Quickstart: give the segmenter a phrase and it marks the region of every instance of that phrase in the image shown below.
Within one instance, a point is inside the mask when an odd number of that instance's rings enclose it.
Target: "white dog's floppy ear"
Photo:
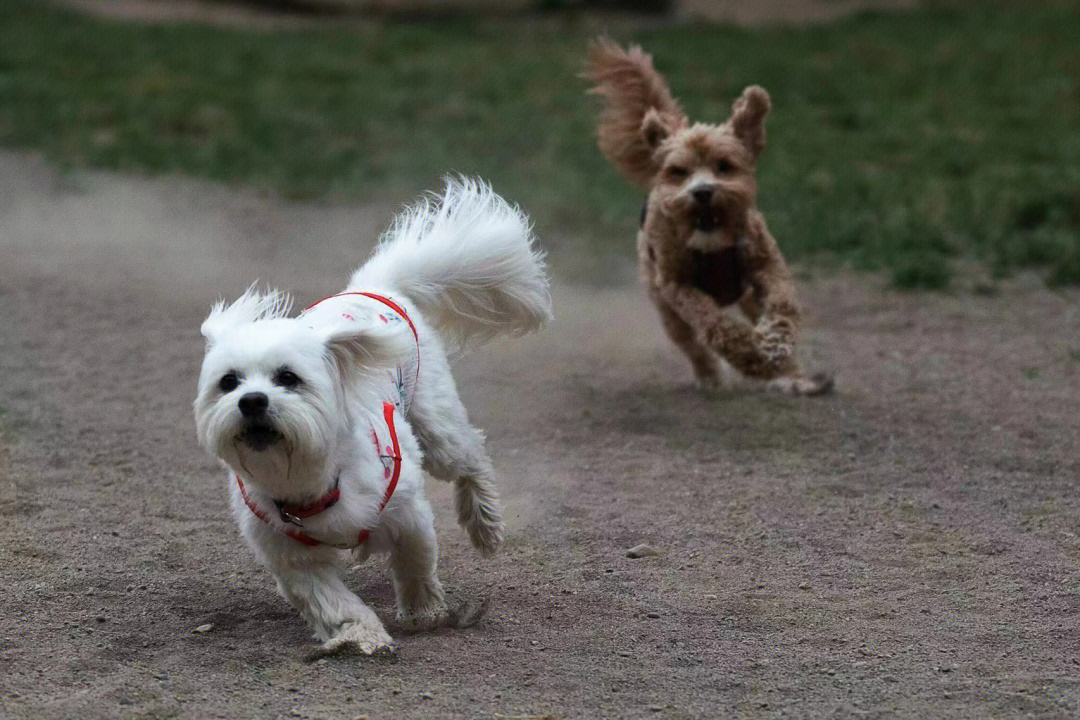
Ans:
[[[323,331],[324,342],[330,355],[342,370],[355,369],[361,371],[389,368],[399,364],[412,353],[416,353],[415,342],[410,329],[402,323],[380,325],[365,323],[341,322]]]
[[[237,300],[229,304],[221,300],[213,306],[210,313],[201,326],[201,333],[206,339],[208,344],[213,344],[222,334],[239,325],[265,319],[286,317],[291,310],[292,302],[290,295],[273,289],[262,294],[253,283]]]

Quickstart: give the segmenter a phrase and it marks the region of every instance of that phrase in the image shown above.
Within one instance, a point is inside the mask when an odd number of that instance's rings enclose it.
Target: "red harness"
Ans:
[[[417,330],[413,322],[409,316],[399,304],[387,297],[373,293],[356,291],[349,291],[326,297],[315,302],[305,308],[301,314],[313,308],[324,301],[337,297],[351,295],[357,295],[367,297],[382,303],[397,313],[405,320],[414,336],[417,349],[417,361],[416,376],[417,380],[419,376],[420,360],[420,350]]]
[[[277,507],[281,515],[284,526],[280,528],[270,521],[268,514],[251,499],[240,475],[236,474],[235,479],[243,500],[254,515],[271,527],[275,527],[292,539],[311,547],[327,544],[302,531],[288,526],[292,524],[299,525],[298,519],[308,518],[323,512],[336,504],[340,498],[340,488],[336,486],[313,503],[301,506],[279,503]],[[392,446],[382,449],[375,429],[372,425],[372,437],[378,456],[392,460],[392,467],[388,469],[389,482],[378,510],[380,514],[391,500],[400,476],[402,458],[394,421],[395,404],[384,400],[383,407],[383,417],[388,429]],[[414,324],[402,307],[388,298],[368,292],[348,292],[341,295],[362,295],[385,304],[404,318],[412,332],[417,345],[417,377],[419,374],[419,346],[418,335]],[[370,529],[364,528],[358,532],[356,546],[361,545],[370,538]],[[325,298],[309,306],[306,310],[329,298]]]
[[[383,511],[393,495],[400,476],[402,458],[394,421],[394,404],[385,401],[383,405],[384,416],[390,435],[392,447],[386,449],[391,451],[389,457],[393,462],[388,485],[379,507],[379,514]],[[282,504],[278,506],[280,511],[296,518],[307,518],[318,514],[335,505],[340,498],[340,489],[336,487],[311,505],[299,506]],[[236,474],[235,479],[244,502],[254,515],[271,527],[278,527],[269,520],[269,515],[251,499],[240,475]],[[303,544],[314,547],[327,544],[298,529],[285,526],[278,528],[287,536]],[[359,530],[356,545],[361,545],[369,539],[370,531],[366,528]],[[380,447],[373,427],[372,436],[375,441],[376,452],[382,457],[386,457]]]

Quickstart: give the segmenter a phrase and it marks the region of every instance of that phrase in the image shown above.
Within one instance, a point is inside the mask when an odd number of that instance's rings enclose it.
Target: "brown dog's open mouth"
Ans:
[[[694,221],[694,228],[699,231],[704,232],[713,232],[723,225],[723,211],[719,208],[706,208],[699,211],[696,215]]]

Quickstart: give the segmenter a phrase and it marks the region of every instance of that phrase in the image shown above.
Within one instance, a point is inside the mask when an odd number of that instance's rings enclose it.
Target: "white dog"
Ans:
[[[231,502],[243,535],[277,580],[279,591],[310,623],[324,653],[351,647],[368,654],[393,650],[393,641],[374,612],[343,584],[341,570],[350,550],[363,559],[371,553],[388,553],[400,621],[411,627],[430,628],[452,620],[436,571],[437,548],[432,513],[423,493],[423,471],[454,484],[458,519],[483,555],[497,551],[504,526],[482,433],[470,425],[454,384],[442,340],[458,344],[535,330],[550,317],[550,299],[542,256],[536,249],[526,217],[477,180],[448,180],[444,197],[420,203],[397,218],[372,258],[354,273],[346,291],[318,302],[296,317],[289,317],[290,298],[276,291],[263,294],[251,289],[229,306],[219,302],[201,327],[208,344],[194,406],[200,443],[226,465]]]

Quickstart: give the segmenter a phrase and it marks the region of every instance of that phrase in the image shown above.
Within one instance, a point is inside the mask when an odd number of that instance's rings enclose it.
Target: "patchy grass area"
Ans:
[[[242,31],[198,26],[147,26],[93,19],[36,4],[0,3],[0,144],[41,149],[61,163],[153,172],[179,172],[253,185],[294,197],[354,200],[375,193],[403,198],[429,186],[447,169],[482,174],[535,215],[542,235],[571,235],[598,255],[630,255],[642,194],[622,181],[595,150],[591,127],[596,105],[584,97],[576,73],[595,24],[571,15],[513,22],[370,23],[337,30]],[[900,287],[944,287],[951,281],[950,262],[960,256],[984,260],[999,277],[1028,266],[1042,269],[1051,284],[1080,284],[1080,11],[1060,8],[1011,12],[982,10],[859,16],[830,27],[758,32],[703,26],[639,30],[618,39],[638,41],[652,51],[693,118],[720,119],[743,85],[760,82],[774,95],[769,147],[761,168],[761,202],[775,234],[791,258],[888,270]]]

